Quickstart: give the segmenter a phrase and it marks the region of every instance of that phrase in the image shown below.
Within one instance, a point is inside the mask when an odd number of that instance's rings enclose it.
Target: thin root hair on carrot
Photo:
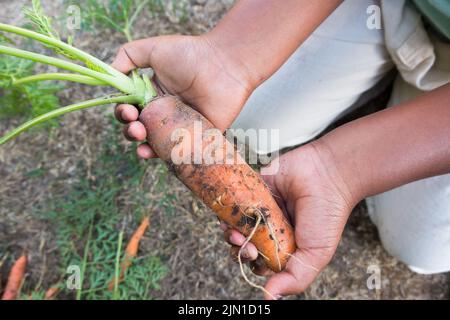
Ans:
[[[263,287],[255,283],[249,279],[245,273],[243,266],[242,259],[242,251],[244,247],[248,244],[258,228],[261,221],[261,215],[258,215],[256,223],[252,231],[243,244],[240,249],[238,253],[238,260],[240,268],[241,273],[244,279],[249,285],[262,291],[273,299],[277,299],[268,291]]]

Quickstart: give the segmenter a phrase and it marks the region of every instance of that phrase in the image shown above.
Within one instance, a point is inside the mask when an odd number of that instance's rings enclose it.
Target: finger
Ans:
[[[133,70],[137,68],[146,68],[151,66],[151,54],[157,40],[157,38],[148,38],[134,41],[127,43],[120,48],[115,59],[111,65],[111,66],[120,71],[126,74]]]
[[[238,258],[239,252],[241,248],[237,246],[231,246],[230,251],[230,256],[233,262],[239,263],[237,262],[239,261]],[[250,261],[250,260],[247,256],[247,252],[243,249],[241,253],[241,261],[242,263],[246,263]]]
[[[137,108],[135,106],[127,104],[121,104],[116,106],[114,114],[115,114],[116,119],[123,123],[128,123],[137,120],[139,116],[139,112]]]
[[[246,239],[246,238],[243,234],[238,231],[234,229],[229,229],[228,234],[228,239],[226,239],[230,244],[238,246],[241,246],[245,243]],[[254,250],[253,248],[250,250],[258,252],[255,246],[250,242],[246,245],[250,247],[254,247]]]
[[[139,157],[143,159],[157,158],[158,157],[156,154],[147,143],[145,143],[138,146],[136,151],[138,156]]]
[[[281,194],[277,187],[275,182],[276,174],[273,172],[279,172],[278,168],[279,164],[279,160],[278,158],[273,161],[267,166],[261,168],[261,176],[266,184],[270,190],[275,200],[279,207],[289,219],[290,218],[287,213],[287,209],[285,203]]]
[[[246,239],[246,237],[236,230],[230,228],[229,239],[230,244],[238,246],[242,246],[244,243]]]
[[[256,247],[251,243],[249,243],[244,247],[242,249],[242,256],[246,258],[250,261],[255,261],[258,257],[258,251]]]
[[[131,141],[144,141],[146,138],[146,130],[144,126],[141,122],[137,121],[135,121],[126,125],[123,129],[123,133],[126,138]]]
[[[250,251],[248,246],[244,247],[241,251],[241,247],[237,246],[232,246],[230,249],[230,255],[232,259],[234,262],[238,262],[238,256],[240,251],[241,256],[241,260],[244,264],[245,263],[253,261],[257,259],[258,255],[257,251],[252,252]]]
[[[261,176],[267,186],[270,190],[274,196],[275,200],[279,201],[280,199],[280,195],[278,190],[276,186],[275,179],[276,175],[274,175],[273,176],[271,167],[272,163],[265,167],[262,167],[260,171]]]
[[[279,174],[281,173],[281,175],[284,168],[285,170],[285,166],[282,164],[286,162],[285,161],[283,157],[276,157],[267,165],[262,167],[261,170],[261,175],[266,178],[264,179],[270,180],[270,177],[274,177]]]
[[[222,221],[220,221],[220,225],[219,226],[221,230],[225,232],[226,230],[227,232],[228,227],[226,223]]]
[[[236,230],[232,229],[229,229],[225,231],[225,240],[229,243],[234,246],[240,247],[245,244],[246,238],[241,233]],[[257,259],[258,255],[258,251],[254,244],[248,242],[243,249],[243,250],[242,254],[251,261]],[[245,251],[245,256],[244,254]]]
[[[233,245],[240,246],[244,245],[245,241],[246,241],[246,237],[236,230],[232,229],[229,229],[231,230],[229,239],[231,244]],[[256,259],[258,255],[258,251],[254,244],[250,242],[246,244],[245,248],[248,252],[249,258],[251,258],[251,260],[255,260]]]
[[[263,167],[261,167],[260,172],[261,176],[266,184],[270,187],[273,187],[274,185],[274,175],[270,174],[272,173],[272,170],[270,168],[271,164],[268,165]]]
[[[297,250],[289,260],[285,270],[279,273],[274,274],[269,280],[266,285],[265,288],[271,295],[265,294],[265,299],[278,299],[284,296],[301,293],[311,284],[318,275],[321,269],[328,263],[329,259],[321,255],[311,254],[306,251],[301,250]]]
[[[228,228],[228,229],[224,231],[224,239],[228,244],[233,245],[233,244],[230,239],[231,237],[231,235],[233,231],[233,229]]]
[[[267,267],[263,257],[261,255],[255,260],[250,262],[250,268],[252,272],[256,275],[261,276],[267,276],[274,273]]]

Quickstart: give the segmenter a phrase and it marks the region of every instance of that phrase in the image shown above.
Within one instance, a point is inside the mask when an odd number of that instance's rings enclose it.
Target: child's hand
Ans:
[[[226,51],[217,49],[212,41],[205,36],[163,36],[134,41],[126,44],[120,49],[116,58],[112,65],[121,72],[127,73],[136,68],[143,68],[152,67],[157,75],[156,81],[170,93],[180,96],[184,101],[200,112],[221,130],[225,130],[233,121],[241,110],[245,102],[253,89],[250,78],[246,73],[247,68],[242,62],[230,57]],[[115,113],[117,118],[122,122],[127,124],[124,129],[125,136],[131,140],[144,141],[146,137],[145,127],[137,121],[139,112],[133,105],[117,105]],[[138,155],[145,159],[156,156],[146,143],[138,147]]]
[[[319,147],[308,145],[289,152],[280,157],[279,170],[276,175],[265,175],[272,170],[270,166],[261,170],[264,179],[271,189],[279,205],[295,226],[295,236],[298,249],[290,259],[285,270],[277,274],[273,274],[265,286],[266,290],[276,297],[300,293],[308,287],[329,262],[334,254],[341,237],[344,226],[353,207],[358,201],[352,197],[347,187],[335,169],[334,164],[324,160]],[[261,262],[261,258],[255,261],[258,257],[257,248],[250,242],[243,251],[245,261],[249,261],[255,274],[266,275],[270,272]],[[231,250],[231,255],[237,255],[238,247],[244,243],[245,237],[236,230],[228,228],[223,222],[220,227],[225,231],[225,239],[234,246]]]

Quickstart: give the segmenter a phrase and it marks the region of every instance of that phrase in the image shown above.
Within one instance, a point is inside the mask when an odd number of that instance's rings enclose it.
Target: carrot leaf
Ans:
[[[44,14],[40,0],[32,0],[32,8],[26,8],[22,11],[35,28],[35,31],[54,39],[61,41],[61,39],[57,31],[53,28],[52,24],[51,19]],[[53,50],[57,53],[62,55],[72,60],[76,60],[75,56],[66,50],[50,45],[45,45],[49,48]]]
[[[12,85],[15,79],[21,78],[32,74],[35,67],[35,63],[31,61],[7,56],[2,56],[0,60],[0,119],[15,116],[24,116],[28,119],[50,111],[60,106],[58,97],[56,95],[63,87],[60,85],[48,83],[32,83],[21,85]],[[52,125],[57,124],[54,121]]]

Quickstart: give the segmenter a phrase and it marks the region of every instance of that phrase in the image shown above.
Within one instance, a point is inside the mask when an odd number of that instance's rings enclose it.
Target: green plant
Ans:
[[[61,275],[65,276],[67,266],[76,265],[80,266],[82,287],[75,291],[62,287],[61,296],[82,299],[149,299],[168,270],[152,252],[143,252],[140,257],[135,259],[125,274],[125,278],[112,293],[107,288],[108,283],[117,272],[117,262],[123,259],[122,242],[126,240],[128,235],[127,230],[132,229],[134,218],[140,220],[143,208],[148,207],[148,200],[140,188],[145,168],[139,164],[136,157],[120,149],[117,136],[109,131],[108,139],[102,147],[89,179],[81,164],[79,179],[68,194],[50,200],[43,209],[39,210],[38,215],[55,226]],[[48,101],[44,105],[53,109],[35,117],[40,111],[31,114],[34,118],[19,127],[0,139],[0,145],[23,131],[35,125],[72,111],[110,103],[132,103],[142,106],[152,99],[156,94],[148,78],[134,73],[129,77],[119,72],[92,56],[72,46],[71,39],[66,43],[61,40],[59,35],[54,29],[49,18],[44,16],[39,0],[33,0],[33,8],[25,11],[32,24],[35,31],[0,23],[0,31],[11,33],[37,41],[61,57],[53,57],[7,46],[13,42],[4,35],[0,35],[0,53],[7,55],[0,61],[1,83],[3,90],[9,90],[17,95],[27,88],[34,88],[31,93],[41,92],[40,96],[30,96],[36,99],[36,103],[45,102],[47,96],[42,93],[47,88],[48,97],[54,97],[56,87],[39,81],[50,80],[65,80],[95,86],[108,86],[116,88],[120,92],[104,97],[83,102],[60,108],[55,104]],[[73,73],[48,73],[32,75],[36,63],[42,63],[58,67]],[[34,289],[26,290],[31,294],[21,294],[23,299],[42,299],[45,293],[39,283]],[[121,204],[120,195],[125,192],[132,194],[133,204]],[[45,169],[37,169],[29,172],[29,177],[38,177],[45,173]],[[11,110],[17,111],[18,107],[11,101]],[[114,122],[113,128],[116,132],[119,126]],[[1,108],[5,110],[6,103],[2,103]],[[126,209],[127,215],[122,214]]]
[[[21,293],[18,299],[21,300],[44,300],[45,298],[45,291],[41,290],[36,290],[38,291],[34,291],[30,294],[27,294]]]
[[[121,33],[123,33],[128,41],[132,41],[132,27],[143,10],[147,7],[154,11],[160,10],[162,8],[162,4],[160,0],[108,0],[104,1],[92,0],[85,0],[81,2],[83,6],[83,26],[89,30],[93,30],[99,27],[104,27],[111,28]],[[80,5],[80,1],[76,3]]]
[[[0,61],[0,90],[1,94],[0,99],[0,119],[7,118],[14,116],[24,116],[32,118],[59,107],[59,100],[56,93],[62,89],[61,85],[46,83],[35,83],[19,84],[13,85],[15,79],[23,78],[32,75],[33,71],[35,67],[35,63],[31,61],[19,59],[14,57],[4,56]]]
[[[147,256],[149,257],[138,258],[134,260],[131,266],[127,271],[125,275],[125,281],[119,285],[119,292],[118,299],[123,300],[130,300],[128,299],[139,300],[148,299],[152,290],[160,290],[159,282],[167,275],[167,268],[162,265],[160,260],[153,256]]]
[[[108,290],[108,285],[112,277],[117,274],[118,262],[123,260],[123,249],[130,233],[125,230],[134,229],[132,221],[140,221],[143,214],[142,208],[149,205],[139,184],[144,177],[145,169],[139,165],[136,156],[128,154],[119,149],[118,136],[114,133],[118,126],[112,118],[113,125],[107,134],[112,139],[102,145],[99,156],[92,170],[92,178],[86,178],[86,170],[81,163],[79,169],[79,181],[74,184],[71,190],[67,195],[51,200],[47,207],[38,211],[37,215],[50,222],[55,227],[61,272],[64,275],[69,264],[80,266],[82,287],[75,291],[63,287],[61,295],[81,299],[150,299],[155,290],[159,288],[158,283],[167,274],[167,269],[163,264],[160,259],[150,252],[145,252],[139,257],[133,260],[131,267],[126,271],[124,281],[118,284],[117,289],[112,292]],[[124,191],[135,195],[137,201],[130,205],[125,206],[119,202],[119,197]],[[122,213],[125,211],[131,214],[132,220]]]
[[[129,103],[144,106],[157,94],[147,75],[139,76],[136,70],[128,77],[107,64],[87,53],[59,39],[59,35],[53,31],[51,20],[43,15],[39,0],[33,0],[33,8],[25,12],[37,31],[37,32],[22,28],[0,23],[0,31],[14,34],[37,41],[51,49],[57,54],[66,57],[63,59],[49,56],[0,44],[0,54],[7,55],[53,66],[73,72],[71,73],[46,73],[17,79],[13,77],[10,81],[12,86],[33,83],[46,80],[62,80],[82,83],[93,86],[107,86],[115,88],[118,92],[100,98],[89,100],[53,110],[32,119],[13,130],[0,139],[0,145],[6,142],[26,130],[36,125],[74,111],[101,105],[105,105],[113,103]],[[79,62],[79,64],[66,60],[68,59]]]

